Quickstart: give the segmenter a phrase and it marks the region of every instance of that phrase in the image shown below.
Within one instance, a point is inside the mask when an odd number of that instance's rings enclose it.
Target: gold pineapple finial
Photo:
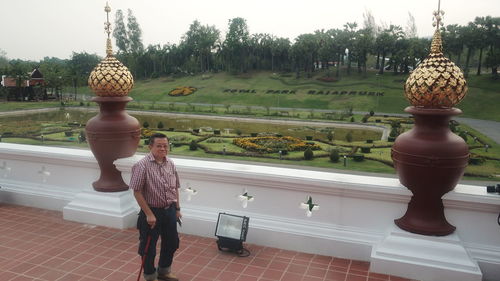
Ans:
[[[440,0],[438,2],[438,10],[433,12],[433,24],[436,28],[434,35],[432,39],[430,53],[427,58],[423,60],[408,78],[404,87],[406,97],[413,106],[428,108],[451,108],[462,100],[465,96],[468,90],[467,83],[461,70],[454,63],[444,56],[442,49],[442,42],[440,30],[439,28],[444,25],[442,21],[442,17],[445,13],[440,9]]]
[[[106,49],[106,57],[91,71],[88,81],[89,86],[98,96],[105,97],[114,97],[127,96],[134,84],[133,77],[127,67],[125,66],[113,56],[111,40],[110,33],[111,35],[111,24],[109,20],[109,15],[111,9],[107,2],[104,10],[106,13],[106,21],[104,24],[106,34],[107,32]]]

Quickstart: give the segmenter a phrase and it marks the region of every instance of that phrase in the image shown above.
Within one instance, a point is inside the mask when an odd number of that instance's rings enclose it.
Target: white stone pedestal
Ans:
[[[105,193],[92,190],[78,193],[71,202],[66,205],[63,209],[63,215],[64,219],[79,222],[123,229],[135,226],[139,208],[131,191]]]
[[[480,268],[474,260],[469,256],[460,239],[456,233],[442,237],[421,235],[410,233],[393,226],[388,235],[378,244],[373,247],[371,255],[371,263],[370,270],[376,272],[420,280],[429,281],[481,281],[482,275]]]

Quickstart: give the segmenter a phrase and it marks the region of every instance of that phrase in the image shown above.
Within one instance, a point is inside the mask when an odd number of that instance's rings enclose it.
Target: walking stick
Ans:
[[[142,256],[141,260],[141,265],[138,276],[137,281],[139,281],[141,276],[142,271],[144,266],[146,256],[148,252],[149,245],[150,245],[151,238],[151,234],[148,230],[148,233],[146,245],[143,256]]]

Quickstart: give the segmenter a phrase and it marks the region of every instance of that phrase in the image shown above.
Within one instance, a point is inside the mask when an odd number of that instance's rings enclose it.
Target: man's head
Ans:
[[[149,148],[156,160],[160,160],[167,156],[169,149],[169,144],[167,136],[163,134],[159,133],[154,133],[149,139]]]

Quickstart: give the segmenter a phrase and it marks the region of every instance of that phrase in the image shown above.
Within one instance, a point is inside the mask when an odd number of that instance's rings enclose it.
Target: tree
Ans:
[[[498,67],[500,67],[500,48],[495,48],[495,49],[488,51],[485,62],[486,66],[491,68],[492,70],[492,75],[493,79],[497,80],[499,76],[498,73]]]
[[[447,25],[443,33],[442,31],[443,48],[447,55],[451,60],[454,55],[457,57],[455,62],[459,67],[461,64],[461,55],[463,51],[464,47],[464,41],[462,32],[462,27],[456,24],[451,25]]]
[[[292,47],[292,58],[296,67],[297,73],[302,69],[307,73],[308,77],[312,77],[313,65],[317,52],[318,46],[315,34],[308,34],[302,34],[297,37],[296,41]]]
[[[483,50],[487,47],[489,42],[488,42],[486,21],[484,17],[476,17],[474,22],[476,33],[477,31],[476,38],[477,42],[476,43],[476,48],[479,49],[479,54],[477,72],[477,76],[481,75],[481,71],[483,56]]]
[[[284,38],[280,37],[281,38],[274,38],[274,39],[271,46],[271,70],[274,71],[275,69],[275,65],[281,71],[283,71],[289,65],[288,61],[291,44],[290,40],[288,38]]]
[[[478,32],[477,37],[477,44],[476,46],[479,50],[478,66],[477,71],[477,75],[481,75],[481,71],[483,54],[483,50],[490,46],[489,50],[492,51],[494,47],[499,46],[500,42],[500,18],[493,18],[490,16],[485,17],[475,17],[474,24]]]
[[[350,75],[352,57],[356,55],[354,47],[357,33],[356,31],[357,25],[356,21],[351,23],[345,23],[343,33],[344,37],[346,50],[348,50],[347,57],[347,75]]]
[[[9,62],[7,58],[6,53],[4,50],[0,49],[0,68],[6,68],[9,64]]]
[[[403,36],[403,32],[401,26],[390,25],[389,28],[383,30],[377,38],[375,43],[377,51],[382,55],[381,66],[379,70],[379,74],[383,74],[385,66],[385,59],[389,53],[391,53],[394,49],[395,44],[397,40],[401,39]]]
[[[216,44],[220,39],[220,33],[218,29],[214,26],[208,26],[210,25],[202,26],[196,19],[190,26],[189,30],[185,34],[181,43],[186,47],[189,54],[189,56],[194,56],[195,59],[200,68],[199,68],[201,72],[210,71],[210,63],[212,59],[212,50],[215,48]]]
[[[375,22],[375,21],[374,17],[370,10],[365,10],[365,12],[363,14],[363,29],[365,29],[375,38],[376,38],[380,30],[380,29]]]
[[[223,46],[225,50],[227,65],[229,72],[246,72],[247,67],[245,59],[246,59],[248,51],[249,37],[249,33],[247,24],[245,19],[238,17],[229,20],[229,26]]]
[[[471,22],[468,25],[461,28],[461,32],[463,35],[463,39],[467,47],[467,51],[466,60],[463,70],[464,71],[464,75],[467,79],[469,72],[470,60],[475,50],[477,42],[479,40],[477,27]]]
[[[71,78],[70,70],[68,66],[68,62],[57,58],[52,58],[46,57],[39,63],[39,70],[43,73],[45,82],[45,86],[47,89],[51,89],[53,94],[62,98],[61,93],[62,86],[70,84]],[[39,95],[43,95],[46,93],[34,93],[37,95],[36,99],[43,98],[43,97]]]
[[[417,38],[417,29],[415,19],[413,15],[409,12],[408,13],[408,17],[407,23],[405,27],[404,33],[406,38]]]
[[[76,97],[77,91],[76,89],[80,86],[86,86],[90,73],[95,66],[99,63],[100,59],[96,54],[89,54],[85,52],[77,53],[73,52],[71,57],[67,64],[68,68],[67,73],[70,77],[71,83],[74,88],[74,93]]]
[[[138,23],[135,17],[132,12],[132,10],[128,9],[127,26],[127,37],[129,41],[130,52],[135,53],[140,53],[143,51],[144,47],[142,41],[142,32]]]
[[[16,88],[15,99],[22,101],[26,100],[27,92],[25,91],[24,82],[30,78],[29,72],[31,67],[29,64],[20,60],[13,60],[9,62],[9,70],[8,75],[15,78],[16,84]]]
[[[118,49],[119,52],[126,53],[129,51],[130,47],[130,43],[128,38],[127,31],[126,27],[124,23],[124,19],[122,10],[118,9],[115,14],[115,24],[113,32],[113,36],[115,39],[116,45]]]
[[[367,72],[367,64],[366,64],[370,50],[372,50],[374,42],[373,32],[368,28],[364,28],[358,31],[357,30],[356,39],[353,45],[353,51],[356,55],[357,60],[358,64],[358,73],[363,72],[365,76]]]

